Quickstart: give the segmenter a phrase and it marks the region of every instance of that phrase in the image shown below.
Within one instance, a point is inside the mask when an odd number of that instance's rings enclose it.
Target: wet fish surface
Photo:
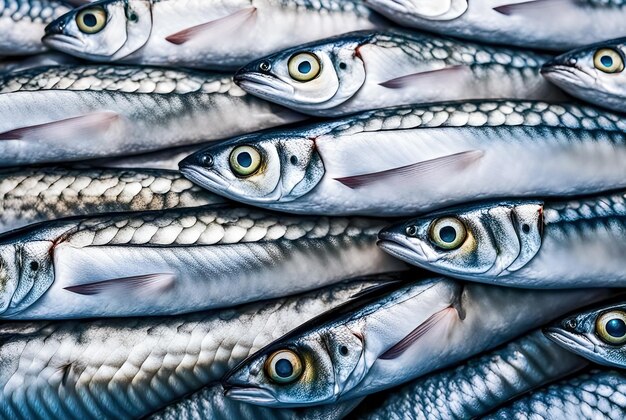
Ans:
[[[576,105],[552,105],[542,102],[481,101],[475,102],[400,107],[367,112],[294,130],[277,130],[264,134],[243,136],[210,146],[181,161],[180,168],[184,175],[201,186],[231,199],[262,207],[289,212],[310,214],[410,216],[448,206],[488,198],[580,195],[626,187],[626,121],[619,115]]]
[[[544,419],[548,420],[559,419],[623,419],[626,415],[626,377],[623,372],[615,371],[604,371],[600,370],[588,373],[551,385],[532,393],[528,396],[513,402],[508,406],[500,409],[484,419]]]
[[[48,25],[43,40],[46,45],[64,52],[94,61],[176,66],[234,70],[256,58],[284,48],[354,30],[387,27],[387,22],[368,8],[359,0],[328,0],[322,1],[294,0],[106,0],[75,9]]]
[[[178,171],[180,161],[199,150],[208,146],[208,142],[190,146],[184,146],[135,155],[129,156],[123,156],[99,159],[86,162],[95,166],[110,168],[121,168],[138,169],[142,168],[149,169],[163,169],[167,170]]]
[[[409,283],[397,288],[381,290],[330,311],[304,324],[251,356],[230,371],[223,380],[227,396],[244,402],[273,407],[305,406],[346,400],[386,389],[454,364],[479,353],[496,347],[573,309],[607,297],[617,292],[604,289],[584,289],[563,291],[526,290],[459,282],[443,278]]]
[[[304,118],[291,111],[248,95],[233,83],[231,76],[223,74],[210,74],[193,71],[125,66],[85,65],[80,66],[41,67],[0,77],[0,112],[7,117],[0,120],[0,166],[53,162],[62,162],[134,154],[213,140],[297,121]]]
[[[9,73],[22,71],[38,67],[68,65],[75,65],[80,63],[80,60],[72,56],[58,52],[50,51],[30,56],[22,57],[5,58],[0,60],[0,73]]]
[[[28,55],[42,52],[47,49],[41,40],[45,33],[44,28],[55,19],[70,11],[71,7],[66,2],[54,0],[3,0],[0,4],[0,56]]]
[[[175,171],[92,168],[86,169],[76,169],[57,167],[39,167],[0,171],[0,232],[22,227],[29,224],[63,217],[127,211],[154,210],[197,206],[224,203],[224,199],[196,186]]]
[[[459,278],[507,286],[539,288],[622,287],[626,284],[626,193],[622,191],[566,201],[507,201],[469,205],[445,210],[397,224],[381,232],[379,245],[392,255],[426,269]]]
[[[477,40],[489,43],[512,45],[547,50],[563,51],[607,39],[626,36],[626,30],[622,24],[626,16],[626,3],[622,0],[452,0],[434,1],[412,0],[367,0],[368,6],[402,25],[462,38]]]
[[[366,110],[401,105],[474,99],[506,98],[510,99],[561,100],[565,97],[560,90],[550,86],[539,73],[541,65],[551,57],[524,50],[493,47],[425,34],[394,30],[382,32],[361,31],[291,48],[257,60],[239,70],[234,77],[235,82],[247,92],[303,113],[322,116],[339,116]]]
[[[605,41],[563,54],[544,64],[542,72],[545,78],[573,96],[596,105],[621,112],[626,112],[626,74],[624,74],[624,58],[626,51],[626,37],[614,40]]]
[[[544,329],[546,336],[561,346],[598,364],[620,368],[626,368],[626,302],[622,301],[606,303],[591,309],[587,309],[566,317],[550,326]]]
[[[389,419],[400,413],[407,418],[420,419],[465,419],[485,415],[515,397],[580,370],[587,365],[584,360],[562,349],[543,336],[542,331],[536,331],[484,355],[471,359],[456,367],[436,373],[417,380],[401,388],[389,391],[389,395],[379,407],[373,406],[359,412],[358,419]]]
[[[252,208],[216,205],[196,208],[133,212],[87,217],[68,218],[29,226],[0,236],[0,279],[3,286],[0,295],[0,318],[27,319],[46,319],[154,315],[166,315],[222,307],[301,292],[335,283],[349,277],[404,269],[404,263],[387,255],[375,246],[376,235],[386,222],[380,219],[311,217],[294,217],[260,211]]]
[[[4,322],[0,327],[0,414],[4,418],[98,418],[125,419],[145,416],[183,396],[218,380],[227,370],[264,345],[314,316],[340,304],[366,289],[388,280],[364,279],[333,286],[305,294],[218,311],[168,317],[56,322]]]

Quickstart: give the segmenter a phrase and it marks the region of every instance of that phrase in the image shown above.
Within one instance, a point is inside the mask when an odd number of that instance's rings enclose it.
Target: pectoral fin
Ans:
[[[447,85],[448,81],[453,82],[458,81],[458,78],[467,75],[471,75],[471,70],[468,66],[462,65],[452,66],[436,70],[414,73],[396,78],[380,83],[380,86],[391,89],[399,89],[411,87],[415,87],[416,85],[425,83],[435,85]]]
[[[52,140],[63,138],[84,136],[90,139],[96,133],[107,131],[120,117],[117,113],[109,111],[96,112],[66,119],[35,125],[23,127],[0,133],[0,140],[18,140],[41,139]]]
[[[244,30],[243,26],[250,24],[254,21],[257,11],[256,7],[248,7],[232,14],[212,21],[188,28],[168,36],[165,39],[169,42],[177,45],[181,45],[194,38],[201,37],[207,37],[211,36],[222,37],[234,32],[236,30]]]
[[[166,289],[172,285],[175,280],[175,275],[171,273],[154,273],[150,274],[113,279],[83,284],[64,288],[70,292],[87,296],[98,295],[106,293],[110,293],[123,294],[135,292],[145,293],[147,291],[154,291]]]
[[[436,171],[447,170],[451,173],[462,170],[478,160],[485,154],[480,150],[470,150],[429,160],[423,161],[408,165],[379,172],[339,178],[335,179],[348,187],[354,189],[380,182],[385,182],[392,178],[412,179],[415,181]]]
[[[562,13],[566,11],[562,7],[573,4],[573,0],[532,0],[524,2],[503,5],[493,8],[496,12],[509,16],[525,16],[534,18],[540,15],[545,17],[551,12]]]

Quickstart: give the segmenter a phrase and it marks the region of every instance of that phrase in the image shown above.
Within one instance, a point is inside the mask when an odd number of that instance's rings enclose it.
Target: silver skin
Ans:
[[[501,98],[543,100],[553,101],[565,98],[562,92],[545,81],[539,74],[540,67],[550,56],[514,49],[498,48],[420,33],[401,31],[388,31],[382,32],[360,31],[288,49],[255,61],[239,70],[234,77],[235,82],[249,93],[307,114],[322,116],[339,116],[366,110],[401,105],[459,100]],[[313,54],[321,65],[319,75],[307,81],[298,80],[300,73],[289,69],[289,64],[303,54]],[[310,77],[316,74],[313,69],[307,73]],[[308,56],[307,63],[316,59]]]
[[[605,327],[608,320],[622,320],[626,314],[626,305],[623,301],[599,306],[570,315],[544,329],[546,336],[564,348],[590,360],[595,363],[618,368],[626,368],[626,354],[625,349],[626,337],[618,336],[615,343],[606,339],[606,330],[602,330],[601,322]]]
[[[30,56],[5,58],[0,61],[0,73],[9,73],[22,71],[38,67],[49,66],[71,65],[78,64],[80,60],[72,56],[58,52],[50,51]]]
[[[626,50],[626,37],[614,40],[606,41],[588,46],[563,54],[544,64],[541,72],[545,78],[573,96],[596,105],[621,112],[626,112],[626,73],[624,69],[624,65]],[[611,58],[615,65],[622,64],[613,71],[608,72],[600,63],[596,64],[594,59],[597,53],[600,60],[602,56],[602,51],[608,49],[616,53]]]
[[[400,223],[385,229],[379,235],[379,246],[390,254],[410,263],[448,276],[498,285],[531,288],[624,287],[626,283],[626,195],[624,191],[580,200],[550,202],[534,201],[508,201],[476,204],[444,210]],[[437,232],[443,232],[451,219],[462,226],[449,236],[458,238],[458,242],[442,242],[437,236]]]
[[[626,187],[626,122],[622,116],[591,108],[572,105],[551,105],[541,102],[479,101],[475,102],[410,106],[371,111],[302,128],[243,136],[212,145],[182,161],[179,166],[186,177],[217,194],[252,205],[294,213],[347,215],[407,216],[473,200],[490,198],[579,195]],[[230,155],[244,145],[258,150],[261,162],[257,171],[247,176],[240,176],[232,170]]]
[[[192,67],[233,70],[259,57],[287,47],[359,29],[373,29],[385,27],[388,23],[365,6],[361,0],[332,0],[321,2],[305,0],[101,0],[74,10],[59,18],[48,26],[43,40],[46,45],[64,52],[94,61]],[[106,13],[106,22],[100,31],[91,34],[83,32],[77,23],[77,18],[82,11],[95,8]],[[191,29],[190,36],[181,38],[174,35]]]
[[[101,65],[79,66],[43,67],[4,76],[0,81],[0,114],[7,116],[0,121],[0,166],[11,166],[36,163],[73,161],[94,158],[136,154],[172,147],[199,143],[302,120],[304,116],[246,94],[232,82],[231,76],[220,74],[209,74],[191,71],[136,67],[116,67]]]
[[[350,299],[354,295],[382,282],[375,279],[366,279],[333,286],[301,295],[255,303],[239,308],[172,317],[52,322],[4,322],[0,328],[0,415],[4,418],[80,419],[91,418],[122,419],[138,418],[152,413],[186,395],[219,380],[223,374],[253,352],[307,320]]]
[[[93,168],[79,169],[48,167],[40,167],[0,171],[0,232],[22,227],[28,224],[70,216],[81,216],[104,213],[190,207],[226,202],[223,198],[198,187],[174,171]]]
[[[0,236],[0,318],[23,319],[48,319],[125,316],[168,315],[221,307],[297,293],[332,284],[350,277],[404,269],[406,265],[380,251],[375,245],[376,235],[385,224],[384,220],[353,218],[330,218],[285,216],[250,208],[218,206],[135,212],[79,218],[69,218],[35,225]]]
[[[367,0],[368,6],[402,25],[457,37],[486,42],[547,50],[564,51],[608,39],[626,36],[626,30],[622,23],[626,18],[626,2],[620,0],[435,0]]]
[[[41,53],[47,49],[40,39],[44,36],[46,26],[72,9],[66,2],[54,0],[3,0],[0,4],[0,56],[27,55]]]
[[[291,420],[295,419],[304,420],[340,420],[352,411],[362,400],[355,399],[340,403],[303,408],[283,409],[277,409],[248,404],[232,400],[224,396],[223,389],[220,385],[214,385],[203,389],[169,406],[149,417],[150,420],[203,420],[207,419],[216,420],[249,419],[278,420]]]
[[[190,146],[184,146],[135,155],[129,156],[122,156],[110,158],[106,158],[89,161],[88,164],[101,167],[114,168],[121,168],[138,169],[142,168],[149,169],[163,169],[167,170],[178,171],[179,166],[179,162],[191,154],[196,152],[208,146],[209,142]]]
[[[626,377],[623,372],[596,370],[548,386],[532,393],[500,409],[484,419],[521,420],[531,419],[542,420],[603,419],[609,420],[626,418]]]
[[[459,282],[442,278],[410,283],[380,295],[369,296],[331,311],[307,323],[259,351],[230,371],[223,381],[227,397],[254,404],[276,407],[304,406],[341,401],[370,394],[411,380],[442,368],[453,365],[469,357],[498,346],[575,308],[615,293],[605,289],[557,291],[525,290]],[[278,351],[290,351],[297,355],[303,366],[301,375],[286,383],[276,383],[269,375],[266,363]]]
[[[369,411],[359,413],[358,419],[389,419],[400,413],[407,418],[418,419],[467,419],[485,415],[515,397],[580,370],[587,365],[585,360],[561,348],[543,336],[542,331],[536,331],[495,350],[469,360],[461,365],[417,380],[397,390],[389,391],[389,395],[382,404]]]

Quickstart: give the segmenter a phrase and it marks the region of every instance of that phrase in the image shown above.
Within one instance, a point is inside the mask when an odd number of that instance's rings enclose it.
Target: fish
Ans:
[[[40,67],[0,77],[0,113],[5,116],[0,122],[0,166],[4,167],[38,163],[54,163],[135,154],[173,147],[200,143],[302,120],[304,117],[284,108],[266,102],[247,94],[233,83],[232,75],[204,73],[195,71],[131,66],[83,65]]]
[[[4,0],[0,5],[0,56],[21,56],[35,54],[46,51],[47,47],[43,44],[41,40],[45,33],[45,27],[54,20],[71,11],[71,5],[64,1],[52,0]]]
[[[354,30],[383,28],[389,26],[388,22],[365,6],[361,0],[326,0],[322,2],[306,0],[102,0],[75,9],[53,21],[45,29],[44,44],[54,49],[92,61],[189,67],[219,70],[234,70],[256,58],[284,48]]]
[[[367,402],[354,417],[360,419],[382,419],[393,418],[395,413],[400,413],[407,418],[424,419],[469,419],[485,415],[516,397],[581,370],[588,364],[585,360],[561,348],[543,336],[541,330],[537,330],[496,349],[471,359],[458,366],[419,379],[389,393],[378,406],[367,407]]]
[[[193,184],[176,171],[93,168],[30,167],[0,171],[0,232],[19,228],[33,223],[71,216],[82,216],[105,213],[189,207],[226,203],[222,197],[211,193]]]
[[[192,154],[208,146],[208,142],[195,145],[164,149],[157,151],[128,156],[118,156],[110,158],[106,158],[90,160],[83,162],[89,165],[98,167],[113,168],[140,169],[161,169],[173,171],[178,171],[180,161]]]
[[[619,115],[584,106],[522,101],[478,101],[458,103],[406,106],[371,111],[289,130],[273,130],[269,133],[245,135],[212,145],[180,161],[180,170],[187,178],[209,190],[233,200],[260,207],[294,213],[329,215],[412,216],[474,200],[507,197],[568,196],[594,193],[626,187],[626,120]]]
[[[599,106],[620,112],[626,112],[626,91],[623,87],[626,80],[624,61],[626,50],[626,38],[605,41],[568,52],[554,58],[543,65],[541,72],[545,78],[574,97]]]
[[[592,371],[562,381],[548,386],[531,393],[527,396],[515,401],[484,418],[491,420],[497,419],[526,418],[551,420],[558,419],[620,419],[626,417],[626,405],[625,401],[626,389],[626,377],[623,372],[617,371],[592,370]]]
[[[167,317],[80,320],[74,321],[3,322],[0,326],[0,352],[2,363],[0,374],[0,415],[4,418],[84,418],[131,419],[148,415],[175,402],[188,394],[215,383],[231,368],[248,355],[305,321],[371,288],[404,278],[396,276],[357,279],[303,294],[214,311]]]
[[[61,219],[32,225],[0,235],[0,319],[55,319],[128,316],[167,315],[218,308],[297,293],[332,284],[350,277],[406,269],[406,265],[376,248],[376,235],[385,224],[384,219],[309,217],[287,216],[246,207],[216,204],[212,206],[118,213]]]
[[[626,368],[626,310],[626,302],[619,300],[602,304],[596,307],[588,308],[567,316],[544,329],[545,335],[557,344],[570,351],[595,363],[611,367]]]
[[[0,73],[10,73],[22,71],[38,67],[49,66],[72,65],[79,64],[80,60],[72,56],[57,52],[49,51],[30,56],[6,58],[0,60]]]
[[[362,400],[356,399],[336,404],[290,409],[275,409],[237,402],[224,397],[222,388],[219,384],[214,386],[206,387],[148,417],[149,420],[178,420],[182,419],[193,420],[202,420],[206,419],[219,420],[244,419],[285,420],[297,419],[302,420],[340,420],[350,413]]]
[[[367,0],[368,6],[401,25],[456,37],[496,44],[510,45],[543,50],[564,51],[608,39],[626,36],[626,30],[622,23],[626,17],[626,2],[622,0],[440,0],[436,1],[424,0]]]
[[[472,204],[444,210],[396,224],[381,231],[378,246],[392,255],[417,266],[452,277],[506,286],[534,288],[621,287],[626,285],[626,191],[617,192],[566,201],[521,200],[517,201],[501,201]]]
[[[270,407],[292,407],[332,403],[368,395],[415,379],[501,345],[574,309],[604,299],[619,292],[607,289],[547,290],[527,290],[461,282],[446,278],[432,278],[425,280],[393,284],[379,289],[316,317],[258,351],[232,369],[222,380],[226,396],[239,401]]]
[[[542,66],[551,56],[518,49],[501,48],[465,42],[423,33],[394,30],[382,31],[359,31],[287,49],[252,62],[236,72],[233,81],[249,93],[306,114],[335,117],[372,109],[402,105],[475,99],[496,99],[501,98],[555,101],[565,99],[565,95],[542,77],[539,72]]]

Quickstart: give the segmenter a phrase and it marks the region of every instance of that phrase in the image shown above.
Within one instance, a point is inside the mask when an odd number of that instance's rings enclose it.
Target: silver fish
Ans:
[[[626,418],[626,376],[623,372],[611,371],[600,371],[596,370],[550,385],[516,401],[488,416],[483,419],[494,420],[498,419],[507,420],[513,419],[520,420],[525,419],[544,420],[601,419],[614,420]]]
[[[273,407],[304,406],[346,400],[383,390],[456,363],[481,352],[496,347],[573,309],[606,297],[616,292],[605,289],[554,291],[513,289],[470,283],[466,284],[450,279],[432,279],[421,282],[414,282],[366,296],[323,314],[255,353],[228,373],[223,380],[227,396],[237,400]]]
[[[192,154],[208,146],[208,143],[198,144],[198,145],[175,147],[152,152],[129,156],[121,156],[92,160],[87,162],[87,164],[99,167],[114,168],[121,168],[138,169],[142,168],[149,169],[161,169],[178,171],[180,161]]]
[[[621,192],[565,202],[523,201],[508,201],[470,205],[441,211],[394,225],[380,232],[379,245],[392,255],[426,269],[454,277],[500,285],[535,288],[618,287],[626,287],[626,193]]]
[[[68,65],[78,64],[81,61],[72,56],[57,52],[45,52],[36,55],[16,58],[5,58],[0,61],[0,73],[9,73],[22,71],[38,67]]]
[[[402,25],[458,37],[493,43],[560,51],[567,50],[607,39],[626,36],[626,29],[622,23],[626,18],[626,2],[621,0],[430,0],[367,0],[368,6]]]
[[[396,390],[389,391],[389,395],[382,404],[355,417],[362,419],[387,419],[394,418],[394,414],[401,413],[405,418],[420,419],[470,419],[487,414],[513,398],[584,368],[587,364],[585,360],[559,347],[544,337],[541,331],[536,331],[487,354],[471,359],[461,365],[425,377]]]
[[[72,9],[66,2],[54,0],[3,0],[0,4],[0,56],[26,55],[40,53],[47,49],[41,40],[44,35],[45,26]]]
[[[133,154],[218,139],[300,120],[304,117],[289,110],[248,95],[233,83],[231,76],[190,71],[135,67],[116,67],[99,65],[36,68],[0,78],[0,113],[5,117],[0,120],[0,167],[43,162],[59,162]]]
[[[626,369],[626,304],[623,300],[588,309],[566,317],[544,330],[546,336],[565,348],[598,364]]]
[[[572,105],[551,105],[541,102],[482,101],[478,102],[400,107],[368,112],[303,128],[244,136],[210,146],[182,161],[180,167],[185,176],[209,190],[235,200],[262,207],[296,213],[406,216],[472,200],[505,197],[558,196],[590,193],[626,187],[626,122],[622,116],[587,107]]]
[[[235,69],[256,58],[287,47],[354,30],[382,28],[388,23],[365,6],[361,0],[326,0],[322,1],[304,0],[103,0],[73,10],[48,25],[43,40],[46,45],[67,53],[91,60],[108,62],[119,61],[126,63],[225,69]]]
[[[115,316],[166,315],[222,307],[301,292],[334,283],[352,276],[381,273],[405,268],[404,264],[381,251],[375,246],[376,235],[386,222],[372,219],[285,216],[244,207],[209,206],[205,207],[145,212],[132,212],[81,218],[72,218],[38,224],[0,236],[0,318],[43,319]]]
[[[171,171],[91,168],[87,169],[77,169],[46,167],[5,170],[0,172],[0,232],[17,228],[33,223],[62,217],[126,211],[155,210],[171,208],[190,207],[212,204],[225,203],[224,199],[194,185],[177,172]]]
[[[542,72],[546,79],[552,82],[573,96],[600,106],[626,113],[626,78],[624,59],[626,52],[626,37],[585,47],[563,54],[544,64]]]
[[[161,411],[149,417],[150,420],[228,420],[237,419],[290,420],[340,420],[352,411],[361,401],[360,398],[340,403],[303,408],[283,409],[277,409],[264,407],[238,402],[225,397],[221,386],[215,385],[203,389],[167,407]]]
[[[339,116],[366,110],[401,105],[459,100],[496,98],[547,100],[564,99],[564,95],[542,78],[539,72],[542,64],[551,57],[523,50],[492,47],[424,34],[396,31],[377,32],[360,31],[288,49],[255,61],[239,70],[234,77],[235,82],[247,92],[304,113],[323,116]]]
[[[350,299],[353,295],[380,284],[386,280],[367,279],[337,285],[303,295],[256,303],[235,309],[170,317],[56,322],[5,322],[0,325],[0,416],[4,418],[89,419],[132,419],[147,415],[202,387],[219,380],[226,371],[261,347],[309,319]]]

